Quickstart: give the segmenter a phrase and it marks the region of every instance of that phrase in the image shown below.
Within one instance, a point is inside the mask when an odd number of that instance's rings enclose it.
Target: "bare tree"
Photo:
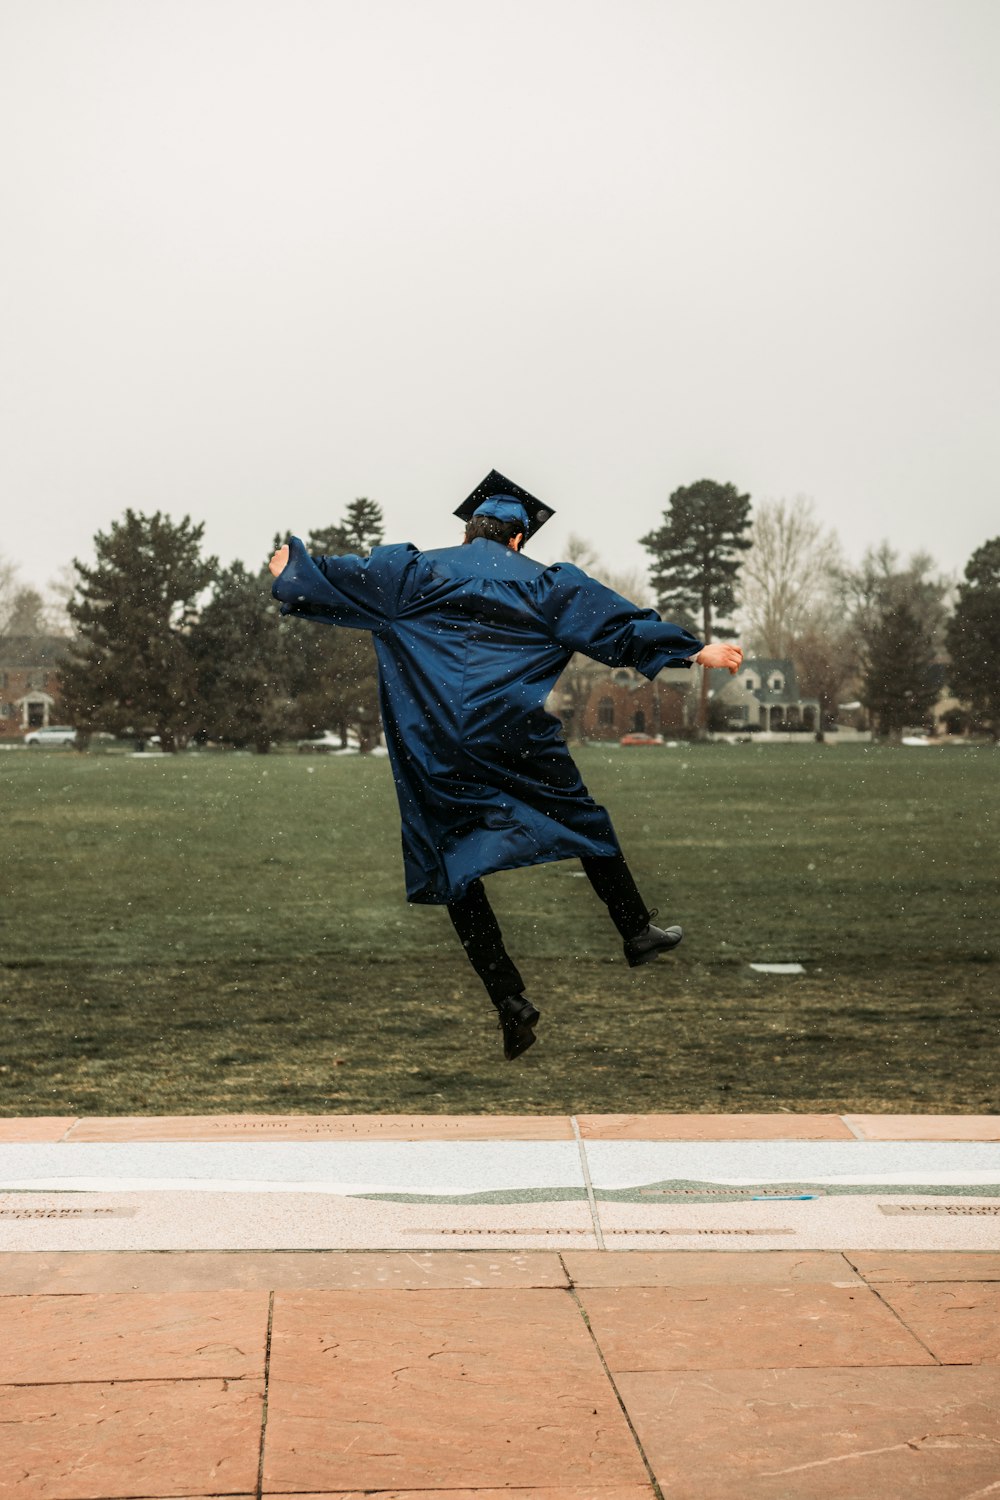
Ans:
[[[73,625],[68,608],[76,586],[76,574],[72,564],[65,564],[48,583],[44,597],[43,617],[46,631],[52,635],[68,636],[73,633]]]
[[[5,634],[12,637],[33,637],[48,633],[45,602],[41,594],[35,589],[29,586],[18,588],[11,599],[6,621]]]
[[[565,550],[565,560],[589,573],[599,567],[600,561],[597,550],[589,540],[576,533],[570,533]]]
[[[907,725],[923,723],[939,692],[937,665],[943,662],[949,599],[955,587],[952,578],[935,573],[936,561],[927,553],[914,553],[906,563],[886,541],[877,548],[869,548],[858,567],[843,571],[840,579],[841,607],[848,631],[848,649],[859,680],[859,695],[881,733],[896,734]]]
[[[72,586],[66,582],[67,567],[57,579],[51,581],[45,594],[23,582],[17,565],[0,557],[0,638],[15,636],[64,635],[71,633],[65,605]]]
[[[653,593],[646,573],[639,567],[623,570],[608,569],[602,561],[599,552],[592,542],[572,532],[566,544],[565,558],[602,583],[632,602],[650,608],[653,601]]]
[[[758,507],[752,525],[752,545],[743,565],[740,583],[741,602],[740,613],[747,646],[754,655],[777,658],[793,656],[792,642],[833,624],[836,614],[837,581],[841,567],[841,548],[835,532],[825,529],[816,517],[812,500],[800,495],[791,501],[766,501]]]
[[[864,642],[880,627],[888,611],[904,606],[913,610],[921,629],[929,639],[935,651],[942,651],[950,598],[954,590],[954,579],[935,573],[936,561],[929,553],[915,552],[906,563],[886,540],[876,548],[868,548],[858,568],[841,570],[839,576],[839,597],[843,614],[850,620],[862,660],[864,656]]]
[[[21,586],[19,581],[17,565],[0,557],[0,636],[7,635],[11,618],[15,611],[17,595]]]
[[[824,616],[808,624],[801,633],[790,638],[788,654],[796,664],[799,688],[802,696],[819,700],[821,727],[828,727],[837,720],[838,705],[859,690],[851,632],[844,624]]]

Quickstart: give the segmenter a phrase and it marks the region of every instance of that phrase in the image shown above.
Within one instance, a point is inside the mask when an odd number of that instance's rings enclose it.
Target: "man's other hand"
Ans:
[[[282,573],[288,562],[289,556],[289,546],[285,544],[273,554],[268,565],[269,569],[273,576],[277,577]]]
[[[718,668],[727,669],[732,676],[738,672],[743,659],[743,652],[740,646],[728,643],[710,643],[703,647],[692,659],[696,663],[706,668]]]

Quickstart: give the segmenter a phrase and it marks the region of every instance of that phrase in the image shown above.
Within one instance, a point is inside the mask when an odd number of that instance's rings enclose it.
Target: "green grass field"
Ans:
[[[647,901],[686,927],[686,941],[668,960],[631,972],[615,932],[574,861],[494,876],[488,885],[507,938],[543,1016],[536,1047],[514,1065],[504,1062],[493,1012],[441,909],[405,904],[395,795],[385,759],[195,754],[161,758],[51,751],[0,754],[4,822],[0,992],[0,1113],[503,1111],[843,1110],[996,1111],[1000,1106],[996,1051],[1000,1024],[1000,753],[991,748],[684,746],[673,749],[586,748],[577,757],[593,795],[607,804]],[[750,961],[803,961],[805,976],[764,976],[749,970]]]

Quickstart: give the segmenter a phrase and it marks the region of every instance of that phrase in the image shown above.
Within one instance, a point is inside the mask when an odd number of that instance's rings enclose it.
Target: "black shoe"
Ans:
[[[536,1040],[533,1029],[540,1018],[540,1013],[534,1005],[521,994],[493,1002],[499,1014],[503,1040],[504,1056],[508,1061],[513,1060],[529,1048]]]
[[[648,963],[657,958],[660,953],[666,952],[677,946],[683,937],[683,929],[676,925],[663,930],[653,925],[651,919],[658,914],[655,909],[649,913],[650,920],[644,929],[633,938],[625,940],[623,947],[626,958],[630,966],[634,967]]]

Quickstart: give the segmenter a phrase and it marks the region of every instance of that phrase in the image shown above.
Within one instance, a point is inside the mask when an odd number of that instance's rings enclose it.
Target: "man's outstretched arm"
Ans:
[[[271,592],[282,604],[281,614],[293,614],[348,628],[378,631],[392,618],[406,572],[416,552],[410,544],[375,548],[368,558],[351,554],[340,556],[311,556],[300,539],[293,537],[273,554],[268,566],[275,580]]]
[[[546,571],[539,607],[547,619],[554,639],[568,650],[579,651],[607,665],[633,667],[651,679],[665,667],[721,667],[735,674],[743,656],[740,647],[721,643],[705,644],[683,627],[661,619],[657,612],[634,604],[571,564],[559,564]]]

